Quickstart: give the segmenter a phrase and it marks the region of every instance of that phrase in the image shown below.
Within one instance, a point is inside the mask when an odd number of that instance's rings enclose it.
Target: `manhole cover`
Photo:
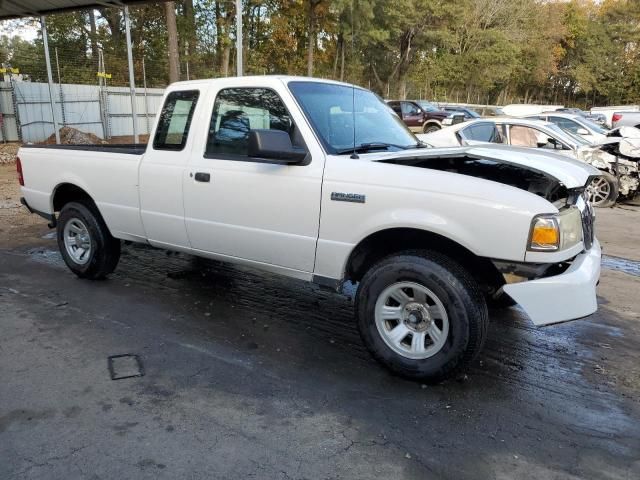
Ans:
[[[141,361],[138,355],[130,354],[125,354],[121,355],[108,356],[108,368],[112,380],[118,380],[128,378],[144,376],[145,372]]]

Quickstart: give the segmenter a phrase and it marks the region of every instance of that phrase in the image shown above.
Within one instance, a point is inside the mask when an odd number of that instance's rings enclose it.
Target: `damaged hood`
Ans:
[[[568,157],[551,152],[544,152],[538,149],[524,148],[501,145],[492,145],[484,144],[471,146],[457,147],[431,148],[404,150],[400,152],[394,152],[374,153],[365,155],[368,160],[411,165],[418,159],[427,162],[431,159],[474,157],[479,160],[485,159],[501,164],[515,166],[553,178],[568,189],[580,188],[585,187],[591,177],[600,175],[600,171],[590,165]]]

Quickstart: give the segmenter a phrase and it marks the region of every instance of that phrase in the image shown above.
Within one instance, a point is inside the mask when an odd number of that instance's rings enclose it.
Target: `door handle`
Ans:
[[[209,182],[210,180],[210,174],[208,173],[200,172],[196,172],[194,177],[195,181],[202,182]]]

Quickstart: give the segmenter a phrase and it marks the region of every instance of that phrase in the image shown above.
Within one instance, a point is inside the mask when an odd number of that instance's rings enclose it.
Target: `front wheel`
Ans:
[[[57,242],[63,258],[69,269],[81,278],[94,279],[103,279],[116,268],[120,255],[120,241],[112,237],[103,219],[94,207],[77,202],[69,202],[62,209],[57,224]]]
[[[614,205],[618,196],[618,182],[615,176],[607,172],[601,172],[601,175],[593,179],[591,183],[587,186],[587,191],[591,204],[596,207],[610,207]]]
[[[431,133],[437,131],[441,129],[438,125],[432,124],[428,124],[423,127],[423,133],[428,134],[426,133]]]
[[[438,253],[425,251],[410,251],[390,256],[375,265],[366,273],[359,286],[356,299],[356,313],[359,330],[364,343],[375,358],[395,373],[405,377],[433,383],[453,376],[471,363],[482,348],[488,327],[488,315],[486,302],[476,282],[468,272],[451,259]]]

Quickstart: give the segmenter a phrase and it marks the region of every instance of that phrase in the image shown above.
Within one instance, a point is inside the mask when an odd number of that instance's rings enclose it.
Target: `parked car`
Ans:
[[[463,114],[465,121],[481,118],[481,115],[472,109],[467,107],[461,106],[445,105],[447,106],[442,106],[442,109],[447,112]]]
[[[480,117],[489,117],[504,116],[505,114],[501,107],[493,106],[486,106],[482,107],[469,107],[474,111],[479,114]]]
[[[529,115],[524,118],[533,118],[554,123],[564,130],[581,137],[590,143],[597,144],[603,141],[607,138],[607,130],[596,123],[578,114],[558,112],[547,112],[537,115]]]
[[[412,131],[418,133],[428,133],[439,130],[445,126],[447,126],[464,121],[464,118],[439,109],[432,104],[426,101],[402,100],[393,100],[386,102],[409,128]]]
[[[249,266],[339,290],[345,281],[356,283],[355,316],[363,341],[374,357],[398,374],[427,381],[443,380],[466,367],[482,348],[488,329],[487,302],[518,302],[536,326],[541,326],[583,317],[597,310],[596,290],[600,269],[601,248],[594,234],[593,213],[583,194],[589,181],[599,171],[588,165],[562,158],[550,163],[544,155],[515,149],[478,146],[449,149],[427,149],[372,92],[346,84],[311,78],[261,76],[180,82],[168,86],[147,146],[65,146],[25,145],[19,149],[17,165],[24,206],[45,218],[57,229],[57,241],[66,266],[80,278],[102,279],[116,269],[123,240]]]
[[[613,128],[613,120],[612,118],[615,113],[624,112],[636,112],[640,111],[640,105],[623,105],[621,106],[591,107],[590,113],[604,116],[606,120],[606,127]]]
[[[640,112],[615,112],[612,116],[612,128],[619,128],[625,126],[640,128]]]
[[[606,129],[606,119],[605,115],[597,113],[592,113],[576,108],[559,108],[554,112],[566,113],[578,115],[593,122]]]
[[[615,142],[619,143],[620,139],[605,138],[606,147],[592,145],[581,137],[562,129],[555,124],[535,119],[505,117],[479,120],[458,125],[442,131],[420,136],[423,141],[435,147],[455,146],[478,142],[510,145],[544,150],[575,158],[598,168],[601,172],[601,176],[594,179],[589,189],[590,201],[594,206],[603,207],[612,206],[619,196],[630,198],[635,196],[640,184],[638,169],[638,163],[611,153],[615,151]],[[558,155],[552,155],[549,160],[559,159]]]

